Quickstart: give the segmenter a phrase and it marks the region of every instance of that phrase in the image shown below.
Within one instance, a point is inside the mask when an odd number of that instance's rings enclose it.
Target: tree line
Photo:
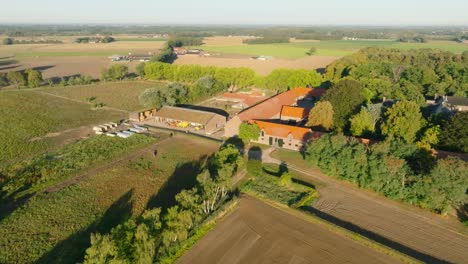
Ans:
[[[174,256],[187,240],[203,227],[204,222],[234,196],[232,189],[232,177],[244,167],[242,155],[238,149],[232,145],[227,145],[221,147],[214,155],[210,157],[196,178],[196,183],[193,188],[179,192],[176,196],[176,204],[166,210],[159,208],[150,208],[143,212],[141,216],[135,219],[130,219],[114,228],[107,234],[91,234],[91,245],[86,251],[84,263],[102,263],[106,262],[119,263],[161,263],[168,260],[174,261]]]
[[[38,87],[43,83],[43,78],[41,72],[33,69],[27,69],[23,71],[10,71],[6,73],[0,73],[0,87],[7,86],[11,85],[18,89],[22,87],[28,87],[33,88]]]
[[[23,44],[60,44],[64,42],[60,40],[53,40],[49,39],[43,40],[16,40],[12,38],[5,38],[1,41],[4,45]]]
[[[225,88],[233,87],[242,88],[254,86],[263,87],[279,91],[284,91],[299,86],[306,86],[315,87],[320,85],[322,81],[321,75],[314,70],[301,70],[277,69],[265,77],[259,76],[251,69],[246,67],[234,68],[193,65],[175,65],[155,62],[153,63],[147,63],[144,68],[144,72],[145,78],[155,80],[165,80],[192,83],[203,77],[210,76],[214,78],[219,84]]]
[[[364,84],[358,81],[349,79],[342,79],[332,86],[310,112],[307,125],[313,129],[326,132],[337,131],[350,135],[378,140],[383,140],[387,138],[396,138],[408,143],[415,143],[420,147],[428,151],[434,148],[456,151],[468,152],[468,112],[462,112],[452,114],[446,113],[434,114],[425,107],[421,107],[416,101],[404,100],[392,100],[374,103],[366,97],[367,92]]]
[[[426,152],[422,151],[418,146],[397,139],[384,141],[367,147],[353,138],[348,138],[341,134],[327,134],[319,139],[312,141],[305,150],[306,159],[313,165],[318,167],[326,174],[350,181],[362,188],[370,189],[393,199],[401,201],[440,213],[446,213],[452,206],[456,208],[466,201],[468,185],[468,164],[456,158],[436,159]]]

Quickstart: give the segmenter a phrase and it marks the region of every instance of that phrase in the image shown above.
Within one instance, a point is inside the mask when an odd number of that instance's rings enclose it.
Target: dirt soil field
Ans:
[[[310,56],[297,59],[290,59],[276,58],[266,61],[256,60],[246,56],[228,56],[226,55],[221,57],[217,56],[209,57],[203,57],[196,55],[184,55],[178,57],[174,64],[184,65],[187,64],[196,64],[205,66],[240,67],[247,67],[252,69],[262,75],[266,75],[275,69],[281,68],[300,69],[319,69],[324,68],[339,57],[327,56]]]
[[[360,189],[346,182],[333,179],[317,170],[312,168],[300,158],[300,154],[287,151],[278,151],[272,154],[276,159],[268,159],[267,162],[280,163],[280,159],[286,162],[289,169],[293,169],[303,173],[303,180],[315,184],[321,196],[312,205],[310,210],[318,216],[328,221],[358,233],[419,260],[430,263],[465,263],[468,258],[468,230],[454,219],[437,215],[421,209],[394,201],[367,190]]]
[[[252,198],[242,198],[238,209],[220,223],[180,259],[177,263],[289,263],[297,264],[302,263],[399,263],[396,259],[373,250],[340,235],[289,214]]]
[[[16,63],[6,66],[0,67],[0,72],[7,72],[13,70],[22,70],[32,68],[39,70],[42,72],[44,79],[55,77],[60,77],[80,75],[89,75],[95,78],[99,78],[101,73],[102,69],[109,67],[110,65],[120,63],[128,65],[130,71],[134,71],[135,67],[139,62],[135,61],[131,62],[113,62],[105,56],[59,56],[55,57],[35,57],[13,58],[12,59],[17,61]]]

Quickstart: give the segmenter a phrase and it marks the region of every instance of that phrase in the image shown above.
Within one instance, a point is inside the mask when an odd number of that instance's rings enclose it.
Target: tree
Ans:
[[[351,124],[350,131],[352,135],[357,136],[364,136],[368,137],[372,135],[374,133],[375,129],[375,122],[370,112],[365,109],[362,109],[359,113],[353,116],[350,120]]]
[[[4,45],[10,45],[14,44],[14,40],[11,38],[4,38],[2,42]]]
[[[27,81],[24,74],[22,72],[16,71],[11,71],[7,73],[7,78],[10,84],[14,85],[15,87],[19,89],[21,86],[25,86],[27,83]]]
[[[385,114],[384,122],[382,125],[382,134],[388,136],[400,138],[409,143],[414,141],[418,132],[421,128],[423,120],[418,104],[414,102],[408,101],[399,101],[386,111]]]
[[[138,64],[135,69],[136,74],[142,78],[146,77],[145,76],[145,67],[146,63],[142,62]]]
[[[343,79],[336,84],[330,89],[327,92],[322,98],[323,101],[328,101],[332,104],[334,113],[333,117],[334,121],[334,126],[342,131],[346,126],[350,117],[353,113],[357,112],[360,106],[365,100],[361,92],[361,86],[359,82],[354,80],[348,79]]]
[[[306,53],[306,55],[310,56],[315,54],[317,50],[315,47],[311,47]]]
[[[188,91],[186,87],[179,83],[172,83],[162,88],[149,88],[144,91],[140,94],[139,99],[140,103],[146,107],[158,109],[165,105],[172,105],[179,104],[187,102]]]
[[[321,101],[316,104],[310,111],[308,120],[307,125],[308,126],[312,127],[313,129],[317,129],[326,131],[330,131],[333,127],[333,118],[334,114],[333,107],[331,103],[327,101]]]
[[[440,128],[438,125],[434,126],[433,126],[426,128],[420,139],[416,144],[419,147],[427,150],[431,150],[433,146],[437,145],[439,141],[439,136],[441,132]]]
[[[457,206],[466,200],[466,191],[468,187],[468,167],[467,163],[458,159],[459,158],[450,157],[450,158],[438,160],[435,168],[430,173],[430,179],[426,183],[426,194],[422,203],[422,204],[440,213],[444,213],[448,211],[451,206]]]
[[[251,140],[257,140],[260,134],[260,129],[257,124],[241,123],[240,127],[239,128],[239,138],[241,138],[244,143],[250,143]]]
[[[283,172],[280,177],[279,182],[279,183],[281,186],[285,186],[286,187],[291,185],[292,183],[292,177],[290,173],[288,172]]]
[[[120,64],[116,64],[111,66],[107,69],[103,69],[102,73],[101,74],[101,78],[104,80],[121,80],[127,76],[128,74],[128,66]]]
[[[113,37],[107,36],[103,38],[102,38],[101,42],[104,43],[110,43],[115,41],[115,39]]]
[[[440,135],[440,139],[439,146],[443,149],[454,151],[468,152],[468,112],[457,112],[453,117],[446,121],[442,125],[442,130]]]
[[[41,72],[31,69],[29,69],[25,71],[25,72],[27,76],[27,80],[28,86],[32,88],[38,87],[42,84],[41,83],[43,80]]]
[[[169,63],[173,63],[177,56],[174,52],[172,47],[168,46],[159,51],[159,53],[152,58],[151,57],[151,62],[158,62]]]

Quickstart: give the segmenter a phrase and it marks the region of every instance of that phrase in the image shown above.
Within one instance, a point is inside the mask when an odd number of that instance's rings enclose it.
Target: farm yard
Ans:
[[[398,259],[380,253],[357,242],[328,230],[322,226],[318,226],[252,198],[242,198],[238,209],[228,216],[177,261],[177,263],[269,263],[274,262],[291,263],[400,263]]]
[[[146,147],[142,150],[135,152],[128,157],[102,169],[96,169],[87,173],[87,177],[82,178],[73,185],[54,188],[47,194],[39,194],[34,197],[26,204],[9,215],[1,215],[0,234],[3,238],[0,242],[0,263],[49,263],[53,262],[68,263],[74,263],[82,261],[84,251],[89,245],[89,237],[92,232],[107,233],[111,228],[133,216],[137,216],[146,208],[155,206],[165,208],[174,205],[174,195],[184,188],[190,188],[194,183],[198,170],[206,158],[218,148],[218,143],[197,138],[197,139],[183,135],[169,138],[164,134],[159,134],[161,140]],[[155,158],[153,150],[158,150]]]

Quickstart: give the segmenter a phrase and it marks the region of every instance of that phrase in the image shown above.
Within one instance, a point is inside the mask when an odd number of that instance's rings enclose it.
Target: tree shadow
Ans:
[[[249,160],[254,160],[261,161],[262,159],[262,150],[261,148],[257,146],[253,146],[248,150],[248,154],[247,155]]]
[[[185,189],[189,189],[194,187],[196,183],[196,176],[200,173],[203,166],[208,156],[204,155],[198,160],[184,163],[178,165],[172,174],[161,187],[156,194],[151,197],[148,202],[146,207],[147,209],[160,207],[163,213],[169,208],[176,204],[175,196],[181,191]]]
[[[13,59],[3,60],[2,61],[0,57],[0,66],[5,66],[15,64],[19,63],[18,62],[18,61]]]
[[[310,206],[305,206],[300,208],[307,212],[311,213],[324,220],[351,231],[372,240],[385,246],[393,249],[416,259],[426,263],[450,263],[450,262],[413,249],[369,230],[363,228],[357,225],[347,221],[338,218],[330,214],[321,211],[317,209]]]
[[[108,208],[101,218],[92,223],[88,227],[77,232],[59,243],[51,250],[42,256],[36,263],[42,263],[46,264],[51,263],[77,263],[83,260],[85,254],[85,250],[90,246],[90,237],[91,233],[99,232],[100,233],[108,233],[111,229],[119,224],[124,222],[130,218],[132,214],[133,202],[132,198],[134,193],[134,189],[131,189],[123,195]]]
[[[240,151],[242,155],[244,154],[245,144],[238,136],[233,136],[235,137],[231,137],[227,139],[226,139],[222,145],[222,147],[226,146],[230,144],[234,145]]]
[[[468,221],[468,203],[465,203],[460,206],[456,208],[457,215],[458,219],[462,222],[464,222]]]

